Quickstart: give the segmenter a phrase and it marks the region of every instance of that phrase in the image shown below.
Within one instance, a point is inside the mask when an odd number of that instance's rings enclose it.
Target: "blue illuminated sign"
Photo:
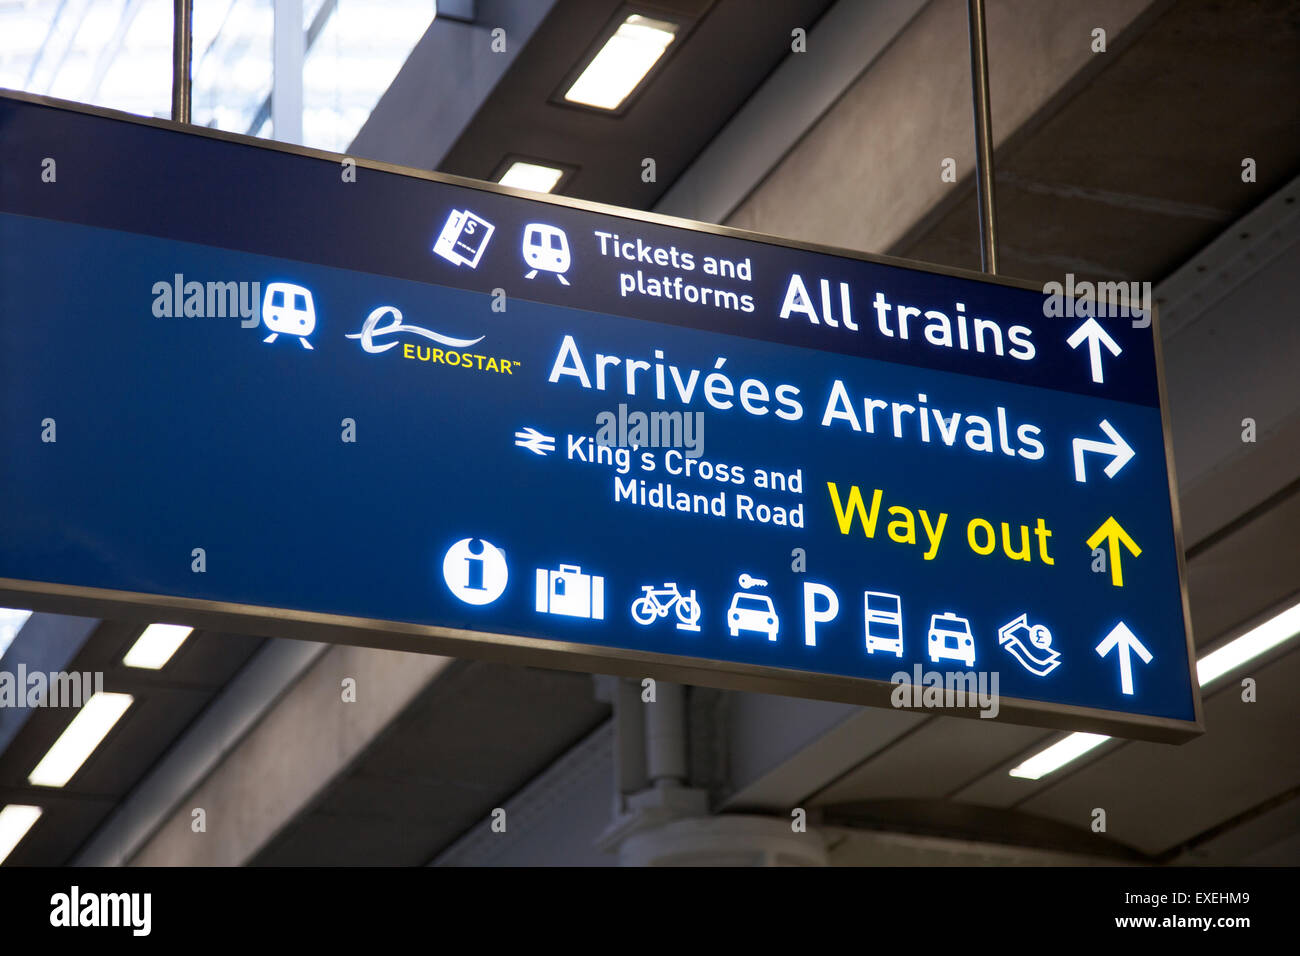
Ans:
[[[173,620],[889,705],[900,687],[939,675],[976,674],[1010,720],[1173,740],[1200,731],[1152,325],[1147,315],[1106,317],[1017,284],[801,247],[718,229],[360,164],[353,183],[335,158],[2,96],[0,119],[0,601]]]

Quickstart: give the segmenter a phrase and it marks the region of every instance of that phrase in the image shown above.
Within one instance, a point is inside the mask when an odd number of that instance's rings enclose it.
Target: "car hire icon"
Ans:
[[[727,623],[730,636],[736,639],[742,631],[763,633],[771,643],[778,640],[780,621],[771,599],[767,594],[750,593],[748,589],[766,587],[768,582],[743,573],[739,576],[738,583],[744,590],[734,593],[727,614]]]
[[[311,351],[313,347],[306,338],[315,330],[316,316],[312,294],[303,286],[285,282],[272,282],[267,285],[262,305],[262,316],[264,324],[272,332],[262,341],[272,344],[280,334],[297,336],[303,347]]]
[[[571,255],[567,237],[563,230],[546,224],[532,223],[525,227],[522,249],[524,260],[532,268],[526,275],[526,279],[533,279],[539,271],[554,273],[561,283],[567,286],[569,282],[564,276],[571,266]]]

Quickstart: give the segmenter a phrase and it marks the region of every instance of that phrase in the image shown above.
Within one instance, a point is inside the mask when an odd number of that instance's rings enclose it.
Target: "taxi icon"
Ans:
[[[927,642],[927,649],[930,660],[936,664],[941,660],[952,660],[964,662],[967,667],[973,667],[976,655],[974,639],[970,627],[969,621],[950,612],[932,615]]]

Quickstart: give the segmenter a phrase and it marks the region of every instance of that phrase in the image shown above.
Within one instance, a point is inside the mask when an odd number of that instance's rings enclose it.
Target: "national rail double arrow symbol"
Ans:
[[[515,444],[539,456],[545,456],[555,449],[555,440],[553,436],[546,435],[529,426],[515,433]]]

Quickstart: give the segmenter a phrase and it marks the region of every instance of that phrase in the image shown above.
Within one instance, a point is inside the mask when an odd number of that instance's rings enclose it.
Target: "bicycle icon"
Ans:
[[[643,594],[631,604],[632,618],[640,625],[649,626],[658,619],[666,617],[675,605],[677,621],[676,626],[679,630],[696,632],[700,631],[701,608],[696,598],[696,590],[683,594],[675,582],[666,582],[663,588],[658,588],[648,585],[642,587]]]

